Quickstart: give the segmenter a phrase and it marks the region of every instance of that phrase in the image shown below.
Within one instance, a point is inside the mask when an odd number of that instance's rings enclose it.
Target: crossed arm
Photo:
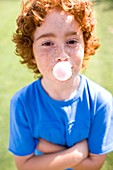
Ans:
[[[100,169],[104,162],[106,156],[104,155],[99,155],[89,154],[88,156],[88,150],[87,141],[85,140],[80,142],[76,144],[72,147],[67,149],[66,147],[58,145],[56,145],[42,139],[40,139],[38,144],[37,149],[44,153],[43,155],[37,156],[36,156],[33,154],[26,156],[21,157],[19,156],[14,156],[15,158],[16,164],[18,168],[18,170],[38,170],[36,169],[43,170],[63,170],[70,167],[71,168],[78,170],[100,170]]]
[[[72,168],[78,170],[100,170],[100,169],[102,166],[106,158],[106,157],[105,153],[104,155],[100,155],[88,153],[87,156],[88,157],[83,158],[81,162],[70,168]],[[45,153],[45,152],[48,153],[56,152],[67,148],[65,148],[61,146],[52,144],[42,139],[39,140],[39,146],[38,144],[37,149]],[[84,144],[87,144],[85,142],[87,141],[83,141],[81,144],[85,146]],[[89,146],[85,145],[88,146],[84,149],[87,149],[86,152],[88,151],[88,147]]]

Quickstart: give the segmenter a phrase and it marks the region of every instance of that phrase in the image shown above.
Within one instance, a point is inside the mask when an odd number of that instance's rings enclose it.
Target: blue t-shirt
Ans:
[[[81,80],[76,96],[69,100],[60,101],[52,99],[46,92],[43,88],[41,84],[41,79],[37,80],[19,91],[14,95],[11,101],[10,110],[10,133],[9,150],[16,155],[21,156],[28,155],[35,152],[36,147],[38,143],[38,138],[42,138],[46,140],[55,144],[63,145],[69,147],[86,138],[88,141],[89,152],[95,154],[105,154],[109,152],[113,151],[113,99],[111,94],[106,90],[84,76],[80,75]]]

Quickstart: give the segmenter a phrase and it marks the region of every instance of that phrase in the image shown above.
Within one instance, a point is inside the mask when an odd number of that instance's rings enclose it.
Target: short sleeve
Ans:
[[[19,156],[23,156],[28,155],[34,152],[36,147],[36,139],[34,138],[33,137],[29,127],[29,125],[24,109],[23,105],[20,99],[14,96],[11,101],[10,106],[10,132],[9,147],[8,149],[14,154]]]
[[[104,100],[101,98],[98,99],[96,105],[96,112],[93,119],[92,124],[88,141],[89,149],[90,153],[97,154],[105,154],[110,152],[113,151],[113,99],[112,95],[105,95],[104,98]]]

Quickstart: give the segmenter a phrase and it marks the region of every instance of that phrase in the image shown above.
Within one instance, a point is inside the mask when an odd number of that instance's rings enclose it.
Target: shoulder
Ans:
[[[85,86],[84,84],[85,91],[86,89],[88,94],[92,100],[93,101],[95,101],[101,103],[108,103],[112,101],[113,99],[113,97],[111,93],[107,90],[95,82],[91,80],[85,76],[82,76],[84,81]]]
[[[20,102],[24,101],[24,103],[27,99],[27,102],[30,98],[34,98],[30,96],[36,95],[35,94],[36,90],[38,90],[39,82],[39,80],[37,80],[27,85],[18,91],[12,96],[11,101],[12,102],[17,103],[15,102]]]

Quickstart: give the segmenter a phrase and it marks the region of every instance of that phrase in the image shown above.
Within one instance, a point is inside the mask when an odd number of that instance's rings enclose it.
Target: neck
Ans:
[[[41,82],[43,87],[50,97],[51,97],[56,100],[64,100],[73,98],[76,94],[79,86],[80,81],[80,77],[77,75],[74,80],[68,80],[65,82],[54,82],[50,80],[51,81],[49,81],[44,78],[43,77]]]

